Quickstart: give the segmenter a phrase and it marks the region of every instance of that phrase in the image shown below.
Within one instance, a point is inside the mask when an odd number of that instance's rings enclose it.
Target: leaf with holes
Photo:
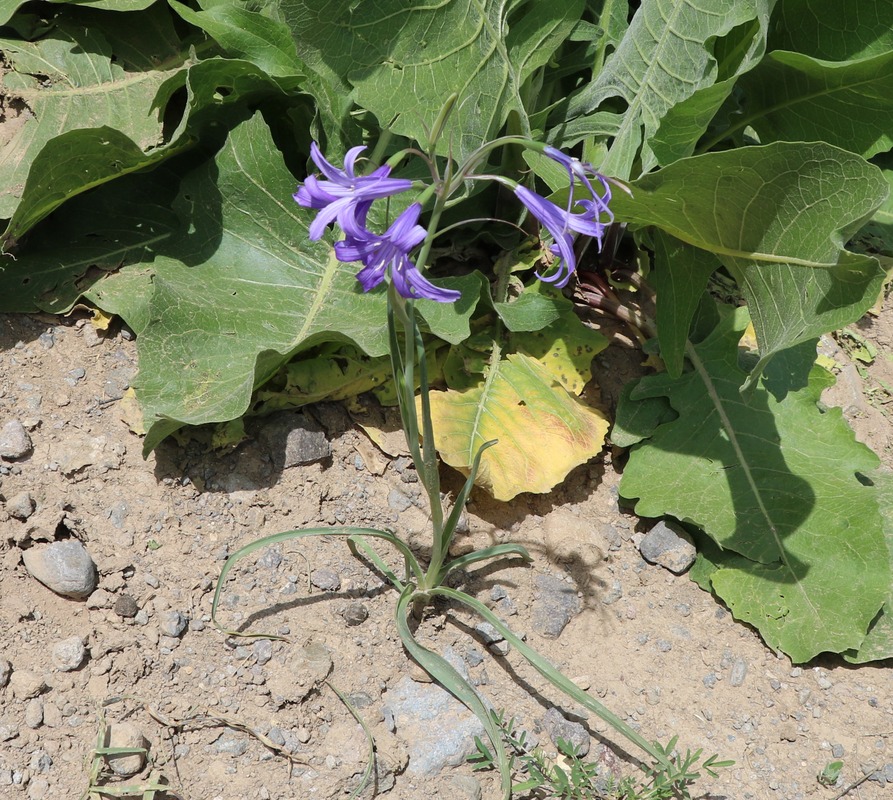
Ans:
[[[665,396],[678,416],[660,424],[632,451],[619,489],[624,498],[636,499],[636,512],[643,517],[672,516],[699,526],[723,549],[709,555],[713,568],[700,571],[700,580],[726,601],[736,617],[755,626],[770,646],[785,651],[795,662],[805,662],[824,650],[839,653],[860,646],[870,623],[887,597],[891,578],[876,492],[864,477],[877,467],[878,458],[854,438],[839,409],[819,410],[818,399],[833,378],[817,366],[802,389],[791,383],[791,376],[802,374],[802,365],[793,362],[815,357],[806,347],[789,350],[774,360],[747,402],[738,391],[745,375],[738,363],[739,340],[749,321],[745,308],[726,312],[712,335],[685,352],[692,368],[677,379],[664,375],[642,379],[630,396],[632,401]]]

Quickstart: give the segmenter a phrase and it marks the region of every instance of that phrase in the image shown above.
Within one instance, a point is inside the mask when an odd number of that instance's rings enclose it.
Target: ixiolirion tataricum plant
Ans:
[[[652,743],[577,686],[514,633],[480,600],[447,584],[452,573],[495,558],[531,558],[523,546],[503,543],[450,559],[448,550],[486,449],[499,446],[492,440],[479,447],[464,485],[449,507],[442,499],[430,403],[427,352],[417,321],[415,304],[420,298],[448,304],[460,300],[460,292],[436,286],[423,273],[443,210],[467,180],[495,180],[508,187],[553,236],[552,252],[559,260],[540,279],[564,286],[576,269],[575,234],[586,234],[600,244],[613,215],[609,207],[612,181],[587,165],[551,147],[518,137],[504,137],[482,146],[451,174],[438,174],[434,152],[439,125],[435,125],[428,152],[411,151],[426,160],[434,179],[429,184],[392,177],[392,165],[404,160],[406,153],[398,153],[388,163],[365,174],[357,167],[362,146],[347,151],[343,170],[328,162],[315,142],[311,148],[312,159],[323,177],[309,176],[294,195],[296,203],[319,211],[308,236],[319,239],[327,225],[333,224],[345,235],[333,248],[339,261],[363,264],[356,277],[365,293],[382,286],[386,293],[391,365],[406,441],[430,506],[431,546],[428,564],[422,564],[404,540],[393,531],[346,527],[293,530],[260,539],[234,553],[224,565],[215,592],[212,617],[219,628],[215,613],[231,567],[246,555],[278,542],[312,536],[345,536],[353,552],[366,558],[388,579],[398,593],[395,622],[406,651],[424,669],[478,716],[487,732],[501,775],[502,796],[512,796],[511,763],[497,719],[474,689],[446,659],[417,642],[410,622],[438,599],[464,605],[498,630],[509,644],[554,686],[608,723],[650,758],[649,780],[668,791],[682,790],[699,775],[691,770],[701,753],[678,755],[673,748]],[[567,169],[570,196],[563,208],[508,178],[474,172],[490,151],[504,145],[518,146],[542,153]],[[382,232],[368,221],[373,204],[412,191],[417,195]],[[385,541],[403,557],[404,573],[398,576],[374,548],[375,541]],[[432,205],[426,228],[419,224],[424,207]],[[712,775],[713,758],[702,765]]]

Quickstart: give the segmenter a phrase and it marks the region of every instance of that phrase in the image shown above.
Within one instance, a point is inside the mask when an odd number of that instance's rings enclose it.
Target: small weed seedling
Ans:
[[[676,741],[674,736],[663,752],[673,762],[669,770],[662,763],[646,770],[647,780],[637,782],[630,777],[617,781],[614,776],[603,774],[604,768],[595,763],[582,761],[575,746],[561,738],[555,744],[559,756],[551,761],[541,747],[530,747],[527,742],[527,733],[516,728],[514,719],[505,719],[504,712],[492,712],[494,721],[499,728],[508,751],[513,778],[512,792],[532,797],[554,798],[558,800],[666,800],[690,797],[687,789],[701,774],[692,770],[700,758],[700,750],[679,759],[673,752]],[[476,736],[477,753],[468,758],[476,770],[493,769],[496,765],[490,749]],[[714,755],[701,763],[701,768],[711,776],[716,776],[715,769],[733,765],[732,761],[719,762]]]

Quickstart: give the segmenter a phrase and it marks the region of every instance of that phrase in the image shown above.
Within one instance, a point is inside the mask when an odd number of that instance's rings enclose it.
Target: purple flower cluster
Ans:
[[[383,166],[364,176],[355,174],[355,161],[365,147],[353,147],[346,155],[343,171],[337,168],[325,159],[316,143],[311,144],[311,157],[325,179],[309,176],[293,197],[303,207],[320,210],[309,229],[310,240],[319,240],[329,224],[336,223],[346,237],[335,245],[336,258],[343,262],[361,262],[364,266],[356,276],[365,292],[382,283],[388,273],[397,291],[405,298],[424,298],[445,303],[454,302],[460,298],[460,292],[439,288],[425,278],[410,258],[410,253],[425,240],[427,232],[418,222],[422,208],[419,203],[413,203],[397,217],[385,233],[377,235],[366,227],[367,215],[374,201],[404,192],[412,188],[412,181],[390,177],[390,166]],[[541,152],[566,167],[570,181],[570,194],[565,210],[522,185],[513,186],[516,196],[550,233],[553,239],[550,249],[559,259],[555,273],[548,277],[536,275],[542,280],[564,288],[577,267],[573,248],[575,235],[582,234],[596,239],[600,248],[606,226],[614,219],[609,207],[611,193],[609,181],[589,165],[548,146]],[[587,196],[576,199],[574,193],[578,184]],[[601,184],[601,195],[594,190],[592,179]]]
[[[409,257],[409,253],[425,239],[427,232],[418,223],[422,205],[414,203],[400,214],[384,234],[376,234],[366,229],[366,219],[373,201],[406,191],[413,186],[410,180],[390,178],[390,166],[383,166],[366,176],[357,176],[354,171],[355,160],[365,147],[354,147],[346,154],[344,170],[339,170],[325,159],[315,142],[311,144],[311,157],[327,180],[309,176],[293,197],[302,206],[320,211],[309,228],[310,240],[317,240],[322,237],[325,227],[334,221],[345,232],[345,239],[335,245],[336,258],[343,262],[361,262],[365,265],[356,276],[366,293],[383,282],[388,271],[398,293],[407,298],[425,298],[441,302],[454,302],[460,298],[460,292],[438,288],[424,277]]]

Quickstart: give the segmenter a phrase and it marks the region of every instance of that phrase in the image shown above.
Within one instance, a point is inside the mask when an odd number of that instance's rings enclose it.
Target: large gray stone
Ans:
[[[550,575],[538,575],[535,579],[535,584],[539,594],[532,607],[532,626],[535,631],[546,638],[557,638],[572,618],[582,611],[582,604],[574,586]]]
[[[23,552],[23,561],[28,572],[34,577],[57,594],[78,599],[86,599],[97,586],[96,566],[84,546],[78,540],[67,540],[37,545]]]
[[[265,423],[258,436],[260,442],[270,455],[277,469],[282,469],[323,460],[331,455],[331,446],[324,431],[313,421],[301,413],[287,412],[275,416]]]
[[[20,459],[29,453],[32,449],[32,442],[27,431],[21,422],[17,420],[10,420],[0,430],[0,457],[12,460]]]
[[[643,558],[650,563],[662,566],[676,574],[680,574],[684,572],[693,564],[697,554],[692,538],[682,527],[672,522],[660,521],[644,536],[639,546],[639,550]]]
[[[437,684],[415,682],[408,676],[404,676],[387,692],[385,705],[395,722],[397,735],[406,745],[409,755],[408,772],[416,775],[435,776],[448,766],[459,766],[476,750],[474,736],[485,737],[484,725],[465,706]],[[468,673],[462,658],[450,647],[443,655],[466,678]]]

